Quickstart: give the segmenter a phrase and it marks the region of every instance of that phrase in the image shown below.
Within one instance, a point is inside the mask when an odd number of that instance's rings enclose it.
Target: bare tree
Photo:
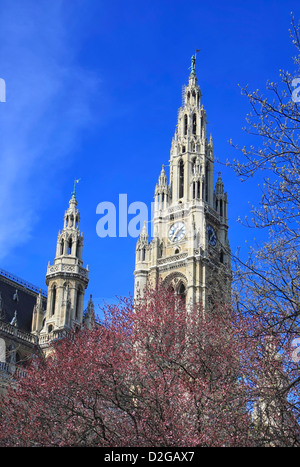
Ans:
[[[281,70],[279,83],[267,82],[266,96],[257,91],[251,92],[245,87],[241,92],[247,97],[251,106],[251,111],[247,117],[247,132],[258,140],[258,144],[249,147],[237,148],[242,154],[241,159],[228,162],[242,181],[263,176],[264,183],[260,186],[261,196],[259,204],[251,208],[252,218],[244,221],[249,228],[260,229],[266,233],[264,242],[251,246],[248,258],[242,261],[240,255],[233,257],[234,271],[234,301],[238,312],[251,315],[259,315],[264,325],[262,331],[277,337],[278,355],[289,342],[291,352],[290,356],[284,355],[286,373],[285,384],[280,386],[276,397],[286,396],[291,388],[299,395],[299,366],[298,359],[292,359],[292,345],[300,335],[300,266],[299,249],[300,229],[300,96],[297,88],[300,82],[300,25],[292,16],[290,34],[296,53],[294,60],[294,74]],[[288,403],[293,404],[295,414],[299,421],[299,400],[298,396],[287,398]]]

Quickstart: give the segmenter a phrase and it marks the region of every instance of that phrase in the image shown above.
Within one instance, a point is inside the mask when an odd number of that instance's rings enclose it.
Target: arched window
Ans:
[[[187,135],[188,119],[187,115],[184,115],[184,135]]]
[[[181,283],[178,289],[178,294],[184,301],[185,299],[186,293],[186,289],[184,284],[182,283]]]
[[[65,254],[64,253],[64,239],[62,239],[61,242],[61,255]]]
[[[83,293],[81,288],[80,287],[77,291],[76,308],[75,318],[78,320],[79,320],[81,313],[81,309],[83,297]]]
[[[197,127],[196,122],[196,114],[193,114],[192,127],[192,131],[195,136],[196,134],[196,125]]]
[[[194,156],[191,161],[192,167],[192,174],[195,174],[196,168],[196,157]]]
[[[200,197],[200,181],[198,181],[197,184],[197,199],[200,199],[201,195]]]
[[[221,249],[220,256],[220,261],[223,265],[224,263],[224,254],[222,250]]]
[[[179,198],[182,198],[184,195],[184,164],[182,160],[181,160],[179,164]]]
[[[56,286],[55,284],[52,288],[52,293],[51,310],[51,315],[54,315],[55,313],[56,296]]]
[[[68,244],[68,254],[71,255],[72,251],[72,238],[70,238]]]

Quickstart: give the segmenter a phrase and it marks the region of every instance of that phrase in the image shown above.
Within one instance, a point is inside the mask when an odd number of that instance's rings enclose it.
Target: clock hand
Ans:
[[[180,228],[177,228],[173,236],[173,240],[174,240],[178,233],[182,228],[183,227],[178,227]]]

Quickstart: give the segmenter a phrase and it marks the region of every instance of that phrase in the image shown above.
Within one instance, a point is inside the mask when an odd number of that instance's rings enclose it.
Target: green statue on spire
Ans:
[[[79,179],[76,180],[75,178],[74,183],[74,188],[72,194],[72,198],[76,199],[76,184],[81,180]]]
[[[192,75],[193,74],[195,74],[195,70],[196,56],[197,52],[201,51],[199,50],[201,49],[196,49],[195,53],[196,54],[192,55],[191,60],[191,67],[190,67]]]

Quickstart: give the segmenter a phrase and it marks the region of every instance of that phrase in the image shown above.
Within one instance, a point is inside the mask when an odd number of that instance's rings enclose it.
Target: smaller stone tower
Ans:
[[[88,276],[88,268],[83,267],[82,253],[83,251],[83,236],[79,229],[80,214],[77,208],[77,203],[75,187],[78,181],[76,180],[74,186],[74,190],[71,198],[69,202],[69,208],[65,211],[64,220],[64,226],[61,232],[59,231],[57,240],[56,255],[52,266],[49,261],[46,277],[46,283],[48,287],[48,296],[46,312],[42,325],[39,319],[33,320],[32,332],[39,335],[39,339],[41,345],[60,335],[63,331],[71,329],[82,324],[83,318],[84,297],[85,291],[89,281]]]

